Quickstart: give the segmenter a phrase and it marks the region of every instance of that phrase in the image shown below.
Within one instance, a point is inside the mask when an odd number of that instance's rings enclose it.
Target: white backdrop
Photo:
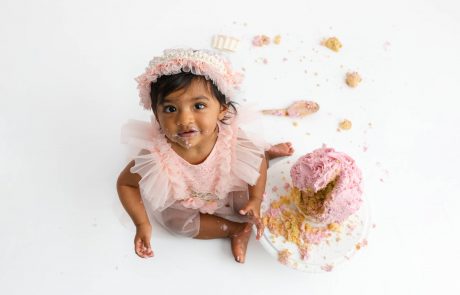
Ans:
[[[182,293],[203,294],[278,294],[282,293],[325,294],[460,294],[457,265],[460,261],[458,235],[460,203],[457,178],[460,161],[460,123],[458,117],[460,74],[460,5],[453,1],[359,1],[228,1],[220,3],[216,1],[16,1],[0,0],[0,293],[5,294],[178,294]],[[126,149],[119,142],[120,126],[130,118],[148,119],[149,113],[139,107],[134,77],[142,73],[151,57],[170,47],[210,48],[211,36],[220,33],[241,38],[240,50],[228,56],[236,67],[246,69],[243,98],[261,108],[282,107],[297,99],[316,100],[322,108],[316,115],[295,121],[285,118],[264,118],[265,137],[271,142],[291,140],[299,155],[325,144],[352,155],[363,171],[365,196],[372,204],[374,228],[370,234],[368,245],[343,267],[326,274],[310,274],[297,272],[279,264],[254,239],[250,242],[246,264],[242,265],[233,262],[228,240],[201,241],[174,237],[155,224],[152,243],[157,257],[149,260],[138,259],[132,250],[133,228],[123,214],[115,189],[117,175],[128,161]],[[257,34],[282,35],[282,44],[255,49],[249,42]],[[337,35],[345,46],[338,54],[318,45],[321,38]],[[347,70],[357,70],[364,78],[357,89],[348,89],[342,81]],[[344,117],[353,121],[353,128],[346,132],[336,132],[337,123]],[[267,58],[268,64],[259,63],[260,58]]]

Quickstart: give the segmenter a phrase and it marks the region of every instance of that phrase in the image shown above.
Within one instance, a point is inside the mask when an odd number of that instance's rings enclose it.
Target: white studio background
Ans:
[[[48,1],[0,0],[0,294],[292,294],[460,294],[458,278],[460,209],[458,177],[460,138],[458,111],[460,95],[460,5],[454,0],[434,1],[213,1]],[[120,126],[130,118],[149,120],[149,113],[140,109],[134,77],[142,73],[151,57],[170,47],[210,48],[213,34],[226,34],[241,38],[239,51],[228,55],[236,68],[246,68],[245,99],[261,108],[284,107],[296,99],[316,100],[322,107],[318,113],[301,120],[264,117],[263,131],[269,141],[290,140],[295,144],[298,156],[326,144],[351,155],[363,170],[366,196],[371,202],[375,227],[369,237],[369,244],[341,268],[325,274],[300,273],[281,265],[253,239],[250,243],[246,262],[243,266],[233,262],[228,240],[203,241],[174,237],[154,224],[152,244],[157,257],[149,260],[138,259],[132,249],[134,229],[119,205],[115,187],[116,177],[128,160],[126,149],[119,142]],[[258,48],[250,46],[252,37],[259,34],[282,35],[282,44]],[[357,89],[348,89],[342,81],[347,70],[359,71],[364,80]],[[322,38],[336,35],[345,46],[338,54],[318,45]],[[353,128],[346,132],[336,132],[337,124],[343,117],[353,121]]]

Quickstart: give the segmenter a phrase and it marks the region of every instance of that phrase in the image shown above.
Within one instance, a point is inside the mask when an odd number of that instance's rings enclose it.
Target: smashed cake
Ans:
[[[358,210],[362,202],[361,196],[362,194],[361,184],[362,178],[361,172],[352,158],[344,153],[338,152],[331,148],[323,147],[305,155],[299,159],[292,167],[290,173],[294,187],[299,190],[295,197],[295,203],[298,208],[310,221],[320,224],[340,223]]]

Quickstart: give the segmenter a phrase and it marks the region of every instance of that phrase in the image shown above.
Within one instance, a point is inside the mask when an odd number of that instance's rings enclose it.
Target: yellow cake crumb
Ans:
[[[298,200],[301,194],[300,190],[294,187],[290,187],[287,191],[287,194],[279,195],[279,198],[271,202],[268,210],[263,214],[262,219],[263,223],[274,237],[279,237],[285,242],[289,242],[296,245],[302,260],[309,260],[309,253],[314,247],[323,243],[328,245],[332,240],[339,241],[341,233],[341,224],[337,223],[332,223],[322,226],[311,225],[307,220],[304,213],[300,210]],[[292,253],[284,250],[278,253],[280,262],[287,263],[289,257]]]
[[[337,223],[331,223],[327,225],[327,228],[332,231],[336,231],[335,232],[339,231],[340,227],[341,226]]]
[[[281,37],[280,35],[276,35],[273,40],[273,43],[277,45],[279,45],[281,42]]]
[[[357,72],[348,72],[346,75],[346,83],[349,87],[354,88],[358,86],[358,84],[363,80]]]
[[[334,37],[330,37],[330,38],[323,40],[321,44],[326,47],[336,52],[337,52],[342,48],[342,44],[341,43],[338,39],[339,38]]]
[[[287,264],[292,253],[287,249],[285,249],[283,250],[278,252],[278,260],[283,264]]]
[[[342,120],[339,124],[340,131],[341,130],[348,130],[352,128],[352,122],[350,120],[346,119]]]

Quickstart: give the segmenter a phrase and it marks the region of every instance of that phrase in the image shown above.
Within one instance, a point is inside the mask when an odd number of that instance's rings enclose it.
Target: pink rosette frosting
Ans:
[[[342,222],[352,214],[358,210],[362,201],[361,197],[362,193],[361,183],[362,179],[362,175],[354,160],[349,156],[344,153],[338,152],[331,148],[323,147],[305,155],[299,159],[292,167],[290,173],[294,186],[302,191],[312,191],[315,193],[323,189],[331,182],[335,180],[336,183],[329,196],[325,199],[322,212],[314,214],[310,216],[313,221],[320,223],[325,223]]]

